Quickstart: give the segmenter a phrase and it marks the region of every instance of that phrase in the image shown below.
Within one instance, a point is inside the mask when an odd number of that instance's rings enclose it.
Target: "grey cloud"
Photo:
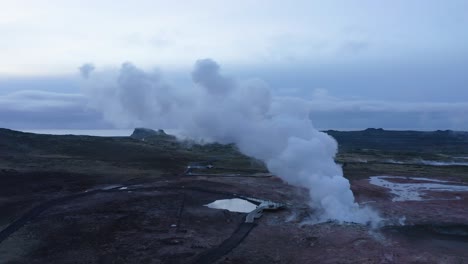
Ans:
[[[36,76],[32,77],[18,76],[0,76],[0,95],[5,95],[14,92],[25,90],[32,90],[48,92],[56,92],[60,91],[60,93],[75,93],[79,92],[79,84],[78,80],[82,78],[76,75],[70,76],[41,76],[43,77]]]
[[[15,92],[0,96],[0,106],[2,110],[8,109],[13,110],[40,111],[44,109],[61,109],[59,108],[74,106],[72,107],[80,106],[84,106],[86,98],[80,94],[67,94],[51,92],[40,91],[30,90],[24,90]]]
[[[425,102],[407,102],[355,99],[343,99],[332,96],[322,90],[315,94],[311,100],[305,100],[310,110],[310,117],[313,123],[318,127],[324,129],[362,129],[368,127],[380,127],[390,129],[411,129],[430,130],[443,129],[468,130],[468,103]]]
[[[24,90],[26,91],[19,91],[0,96],[0,127],[15,128],[89,128],[109,127],[109,125],[102,121],[100,114],[92,110],[86,108],[86,98],[80,94],[68,94],[52,92]]]
[[[315,109],[322,111],[353,111],[360,112],[358,111],[367,112],[394,112],[398,113],[405,112],[417,112],[424,113],[428,112],[451,113],[467,111],[468,109],[468,103],[421,102],[396,102],[372,100],[311,100],[310,105]]]

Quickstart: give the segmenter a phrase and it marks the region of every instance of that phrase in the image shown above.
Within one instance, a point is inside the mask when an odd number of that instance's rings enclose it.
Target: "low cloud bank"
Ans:
[[[422,102],[408,102],[371,100],[364,98],[342,98],[328,94],[327,90],[321,89],[315,89],[312,96],[298,97],[279,96],[274,90],[270,95],[275,100],[291,100],[310,109],[309,117],[317,129],[356,130],[365,129],[370,127],[400,130],[443,130],[447,129],[468,131],[468,103]],[[56,129],[65,128],[86,129],[111,128],[115,126],[104,121],[101,114],[88,107],[88,101],[81,91],[74,89],[80,83],[72,78],[69,80],[61,77],[57,80],[53,79],[37,79],[32,81],[1,83],[0,88],[3,92],[0,96],[0,127],[23,128],[29,129],[38,128]],[[192,84],[185,84],[176,87],[170,87],[171,93],[182,93],[190,101],[191,94],[197,93]],[[103,81],[116,78],[116,72],[101,73],[93,78],[99,78]],[[93,75],[94,69],[87,73],[88,78]],[[154,72],[154,79],[160,73]],[[118,126],[126,126],[125,121]],[[131,124],[127,124],[127,128],[131,128]],[[28,91],[23,89],[31,87]],[[95,96],[100,96],[98,91]]]
[[[97,112],[86,108],[87,100],[84,95],[75,93],[76,94],[50,92],[33,90],[23,90],[10,93],[0,96],[0,127],[19,129],[25,129],[72,128],[103,128],[110,125],[102,121],[101,115]]]

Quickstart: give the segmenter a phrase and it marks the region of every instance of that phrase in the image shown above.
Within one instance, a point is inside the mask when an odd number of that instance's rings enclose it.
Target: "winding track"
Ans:
[[[209,250],[199,255],[199,257],[191,264],[208,264],[213,263],[220,258],[228,253],[233,249],[238,246],[256,225],[256,223],[252,223],[242,222],[238,227],[231,235],[228,239],[224,240],[221,244],[216,247]]]
[[[234,198],[241,198],[246,196],[233,193],[217,191],[198,187],[185,187],[169,186],[147,187],[124,189],[120,189],[121,187],[130,187],[121,185],[110,189],[101,189],[83,192],[49,200],[38,205],[31,209],[0,232],[0,244],[19,229],[39,216],[44,211],[54,206],[80,198],[93,195],[99,193],[130,191],[148,191],[165,189],[163,190],[188,190],[223,195]],[[226,254],[239,245],[256,225],[255,223],[242,222],[230,237],[228,238],[219,245],[201,254],[195,260],[192,264],[208,264],[213,263],[221,257]],[[178,215],[178,228],[179,228],[185,201],[185,193],[183,193],[183,198]]]

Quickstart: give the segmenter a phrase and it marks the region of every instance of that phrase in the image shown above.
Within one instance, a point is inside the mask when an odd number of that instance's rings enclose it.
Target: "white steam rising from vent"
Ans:
[[[176,88],[165,83],[158,72],[148,73],[128,63],[123,64],[120,70],[116,75],[93,72],[86,81],[85,92],[88,96],[92,107],[102,112],[105,118],[119,126],[128,127],[137,127],[171,128],[178,129],[190,138],[208,140],[224,143],[235,143],[242,153],[264,161],[270,171],[291,184],[308,188],[310,192],[310,206],[318,211],[319,220],[333,220],[363,223],[379,221],[378,215],[368,208],[360,208],[354,200],[348,180],[343,177],[342,169],[333,161],[337,151],[337,143],[332,137],[315,129],[309,119],[309,104],[302,99],[287,97],[273,97],[266,83],[257,79],[241,81],[220,74],[220,65],[210,59],[196,61],[192,76],[194,87]]]

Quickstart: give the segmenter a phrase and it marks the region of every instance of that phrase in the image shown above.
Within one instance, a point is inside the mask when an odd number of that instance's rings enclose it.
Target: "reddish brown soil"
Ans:
[[[439,200],[420,202],[391,202],[392,197],[385,189],[371,185],[365,179],[352,182],[353,190],[359,202],[367,203],[376,209],[394,225],[402,215],[406,217],[406,223],[417,226],[405,229],[397,226],[374,229],[363,225],[331,223],[307,224],[308,216],[315,214],[307,206],[307,191],[287,185],[277,178],[231,178],[172,176],[130,187],[124,191],[95,194],[52,207],[0,244],[0,263],[191,263],[201,254],[215,247],[230,236],[244,219],[245,214],[207,208],[202,205],[230,196],[194,190],[199,189],[241,194],[286,203],[288,208],[280,211],[265,213],[245,240],[216,263],[468,263],[467,236],[445,235],[435,229],[426,229],[430,224],[452,226],[465,225],[468,218],[467,201],[468,193],[461,193],[458,201]]]

